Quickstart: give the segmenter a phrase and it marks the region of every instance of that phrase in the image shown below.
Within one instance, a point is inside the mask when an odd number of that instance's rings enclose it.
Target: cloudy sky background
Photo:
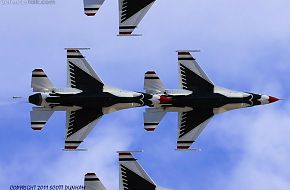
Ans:
[[[0,125],[1,129],[0,138],[1,147],[0,160],[0,189],[9,189],[10,185],[73,184],[83,184],[83,175],[87,172],[96,172],[107,188],[114,190],[118,190],[118,177],[117,150],[141,149],[145,152],[136,155],[144,167],[158,185],[176,190],[209,189],[213,190],[276,189],[290,189],[290,116],[289,92],[290,54],[290,2],[286,0],[265,1],[259,0],[233,0],[188,0],[178,1],[158,0],[141,23],[135,33],[142,33],[143,37],[117,37],[118,27],[118,0],[107,0],[95,17],[86,17],[83,13],[83,5],[81,0],[70,1],[58,0],[55,5],[0,5],[0,35],[1,40],[0,47],[1,66],[0,75]],[[202,152],[176,152],[177,113],[170,113],[165,116],[155,133],[147,133],[143,128],[143,108],[120,111],[104,116],[82,145],[86,152],[64,152],[65,113],[55,113],[41,132],[31,131],[29,113],[32,106],[24,102],[13,102],[11,96],[27,96],[32,93],[30,88],[31,72],[34,68],[43,68],[56,87],[64,87],[66,83],[66,60],[65,47],[91,47],[90,51],[84,52],[89,62],[99,75],[107,84],[129,90],[143,91],[143,76],[146,70],[155,70],[168,88],[176,88],[178,84],[176,49],[200,49],[202,52],[194,55],[202,67],[213,81],[218,85],[237,90],[267,94],[286,99],[275,104],[233,111],[219,115],[213,119],[198,139],[194,147],[202,148]]]

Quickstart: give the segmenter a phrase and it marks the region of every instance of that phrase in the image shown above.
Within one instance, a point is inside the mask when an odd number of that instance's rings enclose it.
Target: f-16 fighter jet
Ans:
[[[120,151],[119,154],[119,189],[122,190],[157,190],[159,189],[150,177],[138,162],[136,158],[134,158],[131,152],[125,151]],[[85,188],[87,190],[106,190],[106,189],[95,173],[87,173],[85,176],[84,182]]]
[[[143,18],[155,1],[156,0],[119,0],[119,35],[124,35],[128,36],[132,35],[133,30],[134,30]],[[103,3],[106,0],[84,0],[84,11],[87,16],[94,16],[100,8]]]
[[[44,126],[54,111],[66,111],[66,125],[65,150],[72,150],[77,149],[80,144],[86,137],[103,115],[119,110],[147,105],[151,105],[153,96],[143,93],[127,91],[111,87],[105,84],[94,71],[88,63],[85,58],[78,49],[67,49],[67,88],[55,88],[42,69],[33,69],[31,85],[35,94],[29,96],[29,102],[39,107],[33,107],[33,111],[30,112],[32,129],[37,130],[41,130]],[[156,99],[155,101],[160,101]]]
[[[217,86],[213,83],[201,68],[193,57],[191,56],[190,51],[178,51],[179,79],[179,83],[180,89],[166,89],[161,81],[154,71],[149,71],[145,73],[144,88],[147,93],[160,96],[160,103],[154,104],[154,108],[147,108],[144,114],[144,128],[148,131],[154,131],[157,126],[166,112],[178,112],[178,132],[177,149],[189,149],[193,142],[194,142],[213,116],[230,110],[241,108],[267,104],[278,101],[280,99],[270,96],[246,92],[240,92],[231,90]]]

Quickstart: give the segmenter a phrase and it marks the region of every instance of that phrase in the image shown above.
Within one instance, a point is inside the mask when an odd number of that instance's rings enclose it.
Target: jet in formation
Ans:
[[[267,104],[280,100],[271,96],[263,95],[247,92],[240,92],[216,86],[208,77],[198,64],[189,51],[178,51],[179,79],[180,89],[166,89],[160,79],[153,70],[145,73],[144,86],[145,92],[135,92],[127,91],[111,87],[105,84],[94,71],[81,53],[79,49],[71,48],[67,50],[67,88],[55,88],[42,69],[33,69],[31,86],[35,94],[29,96],[29,102],[38,106],[33,108],[30,114],[31,118],[31,127],[35,130],[41,130],[44,126],[54,111],[66,111],[66,134],[64,150],[76,150],[103,115],[124,109],[145,106],[149,106],[144,113],[144,128],[148,131],[154,131],[163,117],[168,112],[178,112],[178,131],[177,150],[183,150],[191,149],[190,147],[214,115],[235,109]]]
[[[52,83],[42,69],[36,69],[32,71],[32,77],[31,86],[33,89],[34,94],[29,97],[29,102],[37,106],[32,108],[33,109],[30,113],[31,121],[31,126],[33,130],[41,130],[44,126],[54,111],[66,111],[66,134],[64,150],[76,150],[103,115],[124,109],[143,106],[146,105],[151,106],[159,102],[158,97],[153,97],[152,95],[140,92],[133,92],[111,87],[105,84],[90,66],[83,55],[81,54],[80,49],[70,48],[72,49],[67,49],[67,88],[55,88]]]
[[[122,36],[127,36],[134,35],[132,33],[137,26],[151,7],[155,1],[156,0],[119,0],[119,35]],[[87,16],[95,16],[95,15],[105,0],[83,0],[84,4],[84,11]]]
[[[132,152],[128,151],[120,151],[118,152],[119,156],[119,189],[122,190],[144,190],[142,189],[151,190],[156,190],[160,189],[150,177],[138,162],[136,158],[133,157]],[[100,180],[96,175],[95,173],[87,173],[85,176],[84,181],[84,185],[86,190],[106,190],[105,186],[103,184]]]
[[[178,132],[177,149],[182,150],[189,149],[193,142],[194,142],[213,116],[220,113],[235,109],[267,104],[278,101],[279,99],[271,96],[258,94],[247,92],[240,92],[217,86],[213,83],[201,68],[188,50],[181,51],[177,51],[178,55],[179,79],[179,89],[166,89],[163,83],[153,70],[145,73],[144,85],[144,89],[148,94],[160,96],[160,103],[154,104],[153,108],[147,108],[144,114],[144,128],[148,131],[154,131],[163,117],[168,112],[178,112]]]

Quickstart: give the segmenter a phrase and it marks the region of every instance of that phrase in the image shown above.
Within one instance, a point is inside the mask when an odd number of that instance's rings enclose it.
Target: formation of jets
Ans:
[[[134,30],[138,25],[148,11],[155,1],[156,0],[143,0],[139,1],[133,0],[119,0],[119,35],[122,36],[127,36],[131,35]],[[84,11],[87,16],[95,16],[95,15],[100,8],[104,2],[106,0],[83,0],[84,4]]]
[[[192,55],[193,50],[181,50],[177,51],[178,63],[179,85],[178,89],[167,89],[156,73],[155,71],[146,71],[144,78],[144,91],[129,91],[112,87],[102,81],[83,55],[81,51],[89,48],[67,48],[67,84],[65,88],[56,88],[45,73],[43,69],[37,68],[32,71],[31,87],[34,93],[28,97],[29,103],[34,105],[30,114],[32,130],[42,130],[53,113],[57,111],[66,111],[66,132],[64,146],[64,150],[80,150],[80,145],[104,115],[121,110],[126,109],[140,107],[145,107],[145,112],[143,113],[144,125],[144,130],[153,132],[157,127],[164,116],[168,112],[178,112],[178,133],[176,145],[176,150],[190,150],[192,145],[196,140],[213,116],[230,110],[267,104],[275,102],[280,99],[272,96],[247,92],[241,92],[228,89],[215,85],[209,78],[199,65],[196,60]],[[119,151],[119,176],[120,190],[155,190],[159,188],[133,156],[132,151]],[[119,30],[118,35],[123,36],[132,36],[135,29],[155,2],[155,0],[119,0]],[[85,190],[107,190],[95,173],[86,173],[84,180]],[[105,0],[83,0],[84,8],[84,13],[88,16],[95,16]]]
[[[179,79],[179,89],[166,89],[164,85],[154,71],[149,71],[145,73],[144,82],[144,88],[145,92],[135,92],[118,89],[106,85],[94,71],[80,51],[80,49],[69,48],[67,51],[67,88],[55,88],[42,69],[36,69],[32,71],[32,79],[31,84],[34,94],[29,97],[29,102],[37,106],[31,112],[31,127],[35,130],[41,130],[44,126],[54,111],[66,111],[66,136],[64,150],[76,150],[103,115],[124,109],[145,106],[149,107],[144,113],[144,128],[148,131],[154,131],[164,115],[168,112],[178,112],[178,131],[177,150],[189,149],[192,144],[206,126],[209,121],[214,115],[235,109],[267,104],[280,100],[275,97],[246,92],[240,92],[231,90],[217,86],[211,81],[192,56],[190,52],[186,50],[178,51]]]

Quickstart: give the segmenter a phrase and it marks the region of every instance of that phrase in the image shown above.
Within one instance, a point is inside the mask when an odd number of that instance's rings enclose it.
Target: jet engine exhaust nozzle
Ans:
[[[31,103],[38,106],[41,106],[42,100],[42,98],[41,93],[37,93],[35,94],[34,94],[30,96],[29,97],[29,103]]]

